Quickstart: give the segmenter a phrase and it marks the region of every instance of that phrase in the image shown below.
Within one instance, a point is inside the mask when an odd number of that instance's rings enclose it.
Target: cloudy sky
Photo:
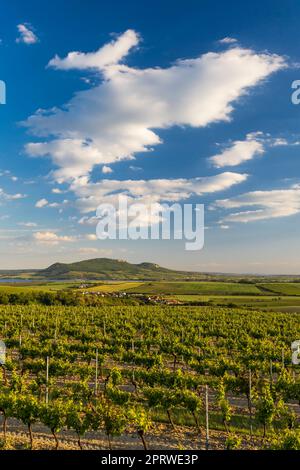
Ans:
[[[0,77],[7,85],[7,104],[0,107],[0,269],[42,267],[57,261],[69,261],[97,257],[111,257],[136,262],[149,261],[173,268],[217,272],[300,273],[300,223],[300,107],[291,103],[292,82],[300,78],[299,18],[300,6],[298,1],[261,0],[252,2],[226,1],[159,1],[53,1],[42,8],[37,0],[0,0]],[[181,240],[99,241],[95,235],[95,215],[98,204],[114,202],[118,193],[126,194],[132,202],[205,204],[205,245],[202,251],[187,252]]]

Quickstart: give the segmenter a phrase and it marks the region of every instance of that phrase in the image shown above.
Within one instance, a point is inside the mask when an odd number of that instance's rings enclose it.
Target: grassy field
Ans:
[[[296,283],[288,282],[286,283],[264,283],[260,285],[262,289],[282,295],[299,295],[300,297],[300,283]]]
[[[136,288],[143,285],[143,283],[139,282],[128,282],[124,281],[126,282],[117,282],[105,283],[98,285],[86,288],[82,288],[81,290],[91,292],[97,292],[110,293],[114,292],[127,291],[132,288]]]
[[[195,295],[199,294],[208,295],[261,295],[261,290],[256,285],[250,284],[223,282],[146,282],[136,287],[129,286],[131,287],[126,292],[134,293],[138,293],[158,295],[169,295],[173,294],[176,295],[182,294],[187,295]]]
[[[76,287],[76,283],[72,282],[64,282],[66,283],[60,282],[59,283],[53,282],[46,283],[23,283],[25,284],[19,283],[0,283],[0,292],[13,293],[17,293],[34,291],[35,292],[39,291],[48,292],[69,289]]]
[[[251,296],[270,297],[286,296],[291,297],[300,296],[300,283],[290,282],[249,283],[245,282],[207,281],[110,281],[98,282],[73,281],[67,282],[59,281],[45,282],[41,281],[24,283],[16,283],[8,281],[4,283],[0,283],[0,291],[21,292],[31,290],[53,291],[79,288],[83,284],[85,285],[82,289],[86,291],[103,292],[115,292],[122,291],[130,293],[136,293],[154,295],[195,296]]]
[[[240,295],[231,296],[215,295],[214,296],[210,295],[205,296],[201,295],[175,295],[166,297],[170,299],[176,299],[182,302],[198,303],[201,302],[209,302],[212,306],[215,305],[221,306],[222,305],[227,306],[231,304],[239,307],[243,307],[267,310],[282,311],[299,311],[300,307],[300,297],[294,296],[282,296],[282,297],[267,295],[256,296]]]
[[[255,283],[239,282],[203,281],[170,282],[158,281],[126,281],[84,282],[84,288],[81,281],[67,282],[43,282],[39,281],[35,283],[6,283],[0,284],[0,293],[4,292],[8,294],[30,292],[56,292],[62,290],[75,291],[102,292],[108,294],[118,292],[126,292],[130,294],[143,294],[153,296],[157,295],[167,299],[175,299],[185,303],[193,303],[208,302],[212,305],[219,306],[233,306],[285,312],[300,312],[300,283],[290,282],[259,282]]]

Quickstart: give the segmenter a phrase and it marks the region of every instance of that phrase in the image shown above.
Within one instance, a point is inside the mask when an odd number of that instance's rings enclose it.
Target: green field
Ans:
[[[243,307],[267,310],[282,311],[299,311],[300,307],[300,297],[294,296],[282,296],[282,297],[267,295],[256,296],[240,295],[231,296],[215,295],[175,295],[166,297],[169,299],[175,299],[185,303],[195,303],[208,302],[213,306],[232,306]]]
[[[222,282],[146,282],[136,287],[127,289],[127,292],[134,293],[138,293],[158,295],[177,295],[181,294],[190,295],[195,295],[199,294],[208,295],[260,295],[261,292],[257,286],[253,284]]]
[[[198,281],[175,281],[171,282],[159,281],[125,281],[83,282],[78,281],[70,282],[44,282],[38,281],[34,283],[22,283],[18,284],[10,283],[0,284],[0,293],[12,294],[25,293],[53,292],[65,291],[77,293],[103,293],[108,295],[119,292],[126,292],[129,298],[138,294],[148,296],[158,296],[163,299],[174,299],[184,303],[208,303],[217,306],[242,307],[276,311],[298,312],[300,308],[300,283],[292,282],[259,282],[255,283],[245,282]],[[107,298],[107,303],[113,304],[113,297]]]
[[[260,285],[261,288],[266,290],[272,292],[282,295],[299,295],[300,297],[300,283],[285,282],[283,283],[264,283]]]
[[[19,283],[11,283],[0,283],[0,292],[13,293],[17,293],[34,291],[35,292],[39,291],[46,292],[56,291],[75,288],[77,286],[75,282],[51,282],[23,283],[25,284]]]
[[[132,288],[136,288],[144,284],[140,282],[120,282],[116,281],[116,282],[105,283],[98,285],[80,289],[87,292],[97,292],[110,293],[114,292],[127,291]]]

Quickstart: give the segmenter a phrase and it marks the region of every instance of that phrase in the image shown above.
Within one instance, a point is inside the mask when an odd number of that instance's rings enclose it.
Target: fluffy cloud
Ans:
[[[44,198],[43,198],[39,200],[38,200],[35,205],[36,208],[42,208],[48,205],[48,200]]]
[[[186,125],[194,127],[203,127],[218,121],[228,121],[239,98],[271,74],[286,66],[284,60],[281,56],[266,53],[258,54],[251,50],[237,47],[218,53],[208,53],[193,59],[180,60],[168,68],[158,68],[139,69],[127,67],[119,62],[138,41],[138,35],[132,31],[127,31],[115,41],[92,53],[72,53],[63,59],[56,57],[48,64],[56,68],[97,68],[102,79],[100,84],[76,94],[63,108],[46,111],[39,111],[27,120],[26,125],[32,133],[47,140],[28,144],[26,150],[29,155],[36,157],[50,156],[57,169],[53,174],[54,178],[60,182],[69,181],[82,176],[88,176],[96,164],[111,164],[117,161],[134,158],[135,153],[148,151],[162,142],[156,130],[167,128],[177,125]]]
[[[66,191],[64,191],[59,188],[53,188],[51,192],[55,194],[62,194]]]
[[[45,207],[54,208],[61,208],[68,205],[69,201],[66,199],[61,202],[54,202],[50,203],[47,199],[43,198],[39,200],[38,200],[35,205],[36,208],[41,208]]]
[[[28,45],[34,44],[38,42],[38,38],[34,32],[32,30],[30,25],[28,24],[18,24],[17,26],[18,32],[19,30],[20,35],[16,40],[17,43],[24,43]]]
[[[229,38],[228,36],[223,38],[218,41],[221,44],[233,44],[237,42],[237,39],[230,37]]]
[[[102,155],[98,148],[87,141],[83,141],[78,139],[67,139],[58,139],[45,143],[29,143],[26,148],[28,153],[33,157],[37,157],[51,155],[53,161],[56,166],[61,168],[53,173],[53,175],[56,180],[61,183],[68,179],[72,179],[89,173],[96,163],[111,163],[115,160],[106,155],[107,156]]]
[[[109,249],[99,249],[91,247],[82,247],[80,248],[79,248],[78,252],[85,255],[94,254],[98,256],[96,257],[111,257],[113,254],[113,250]]]
[[[95,241],[97,240],[97,236],[94,234],[87,234],[86,237],[87,240],[91,241]]]
[[[300,213],[300,188],[295,185],[288,189],[284,189],[265,191],[255,191],[246,193],[230,199],[217,200],[214,204],[214,207],[218,207],[224,209],[229,209],[244,208],[245,210],[237,212],[231,213],[222,218],[220,222],[222,224],[228,222],[241,222],[245,223],[253,221],[269,219],[294,215]]]
[[[236,166],[244,162],[253,158],[257,155],[264,153],[264,147],[262,142],[256,139],[255,135],[251,134],[248,134],[245,141],[236,141],[232,143],[230,147],[227,148],[220,153],[216,155],[209,158],[209,161],[217,168],[221,168],[227,166]]]
[[[124,34],[120,35],[117,39],[102,47],[95,52],[87,53],[77,52],[77,51],[69,53],[66,58],[62,59],[56,55],[49,63],[49,66],[58,69],[66,70],[73,69],[85,69],[90,68],[103,69],[108,66],[119,63],[129,52],[132,48],[138,44],[139,38],[136,32],[132,30],[127,30]]]
[[[245,140],[239,140],[232,142],[222,151],[216,155],[207,159],[215,168],[222,168],[228,166],[236,166],[244,162],[252,159],[258,155],[263,154],[267,148],[283,146],[296,146],[300,144],[300,141],[288,139],[281,137],[273,137],[269,134],[265,134],[260,131],[247,133]]]
[[[140,203],[161,203],[165,201],[170,201],[174,202],[181,201],[195,195],[201,195],[207,193],[212,193],[227,189],[246,180],[248,175],[230,172],[225,172],[215,176],[201,177],[190,179],[164,179],[142,180],[103,180],[100,182],[87,184],[87,178],[83,177],[75,181],[71,186],[77,197],[77,205],[81,212],[86,213],[96,210],[97,206],[101,203],[106,203],[117,204],[118,196],[122,194],[127,196],[129,202]],[[89,219],[80,219],[79,223],[89,223]]]
[[[48,232],[37,232],[33,233],[33,239],[38,243],[50,245],[57,245],[61,242],[74,242],[75,238],[74,237],[66,236],[60,236],[58,235],[54,232],[46,231]]]
[[[21,222],[17,224],[20,226],[24,226],[22,227],[30,228],[37,227],[37,223],[33,222]]]
[[[97,225],[97,224],[99,220],[96,216],[87,217],[89,216],[82,216],[78,221],[79,224],[82,225],[91,225],[89,226]]]
[[[113,170],[108,166],[104,165],[102,168],[102,173],[104,174],[108,174],[113,172]]]
[[[24,194],[19,193],[11,194],[6,193],[1,187],[0,190],[0,199],[7,201],[22,199],[26,197],[26,195]]]

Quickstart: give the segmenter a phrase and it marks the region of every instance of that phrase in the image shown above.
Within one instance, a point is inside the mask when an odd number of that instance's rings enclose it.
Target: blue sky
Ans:
[[[42,8],[39,1],[2,1],[0,24],[0,77],[7,85],[7,104],[0,106],[0,248],[1,269],[43,267],[57,261],[69,261],[103,256],[126,259],[132,262],[152,261],[168,267],[203,271],[277,273],[299,273],[300,164],[300,107],[291,103],[292,81],[300,79],[299,24],[300,4],[296,1],[253,1],[247,5],[234,1],[212,3],[208,1],[87,1],[53,1]],[[102,241],[95,239],[93,219],[97,205],[102,202],[112,202],[112,195],[121,190],[127,192],[132,200],[139,202],[205,203],[205,246],[200,252],[187,252],[182,241]]]

